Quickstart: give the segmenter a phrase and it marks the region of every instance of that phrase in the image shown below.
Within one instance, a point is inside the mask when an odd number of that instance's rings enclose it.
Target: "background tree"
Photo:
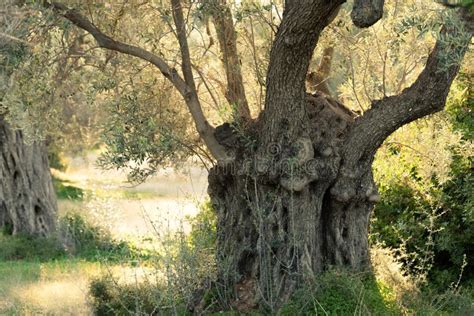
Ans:
[[[428,22],[429,30],[439,30],[435,46],[429,54],[421,73],[402,83],[399,91],[389,92],[386,77],[379,95],[374,95],[360,117],[329,96],[319,93],[311,95],[305,92],[305,80],[315,48],[324,30],[335,18],[343,1],[287,1],[282,13],[281,6],[272,2],[261,10],[270,30],[269,37],[273,39],[269,54],[267,74],[264,81],[257,61],[253,63],[261,95],[253,100],[264,100],[264,109],[253,119],[260,106],[244,99],[245,84],[240,73],[246,67],[235,64],[238,48],[234,36],[232,12],[224,1],[203,1],[198,4],[173,1],[158,4],[127,1],[115,6],[111,3],[100,5],[70,3],[75,9],[58,2],[42,1],[45,5],[94,37],[100,47],[140,59],[142,64],[155,66],[182,98],[200,138],[208,151],[197,150],[199,142],[183,147],[188,152],[198,153],[208,161],[217,161],[209,176],[209,193],[218,214],[218,236],[219,286],[226,290],[225,302],[249,308],[259,303],[275,308],[289,296],[299,281],[332,265],[363,269],[368,266],[367,228],[371,209],[379,199],[371,168],[375,153],[389,135],[405,124],[441,110],[444,106],[447,94],[471,39],[470,16],[466,11],[446,15],[440,12]],[[226,80],[212,80],[224,87],[226,103],[235,112],[230,122],[214,128],[209,122],[218,121],[205,104],[209,100],[220,107],[209,80],[203,74],[211,77],[212,72],[205,73],[192,61],[196,58],[205,64],[211,42],[195,40],[210,23],[194,23],[194,18],[207,16],[215,24]],[[132,161],[159,163],[165,151],[153,151],[156,146],[150,146],[145,154],[139,148],[156,140],[154,133],[129,143],[121,141],[116,148],[125,154],[107,160],[116,165],[126,165]],[[370,27],[382,17],[384,1],[355,0],[350,15],[357,27]],[[155,24],[131,34],[125,26],[134,16]],[[136,122],[128,122],[125,135],[142,136],[134,128]],[[170,35],[176,36],[179,52],[162,44],[171,40]],[[136,108],[137,98],[132,98],[125,117]],[[236,11],[237,20],[250,11]],[[261,57],[255,48],[252,55],[256,60]],[[132,117],[142,123],[144,118],[138,116]],[[91,12],[100,12],[100,19]],[[430,39],[426,33],[419,38]],[[181,74],[174,67],[181,66]],[[336,24],[333,29],[344,28]],[[112,23],[103,17],[111,17]]]
[[[54,229],[55,225],[57,209],[56,199],[52,184],[47,155],[47,150],[44,142],[38,141],[27,143],[22,132],[5,119],[9,109],[9,103],[4,97],[11,85],[11,81],[16,68],[31,49],[31,44],[28,40],[29,31],[24,22],[32,13],[16,9],[12,1],[6,1],[0,9],[0,74],[1,78],[0,89],[0,153],[0,228],[11,234],[22,233],[40,235],[47,235]]]

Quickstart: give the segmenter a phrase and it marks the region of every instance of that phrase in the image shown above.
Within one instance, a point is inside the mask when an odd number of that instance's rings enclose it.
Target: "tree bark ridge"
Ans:
[[[23,234],[47,236],[55,229],[57,210],[56,198],[49,169],[46,147],[37,141],[30,145],[25,144],[21,130],[13,130],[1,115],[0,117],[0,228],[4,228],[10,234]]]
[[[283,16],[270,53],[270,61],[267,74],[265,108],[261,115],[266,132],[264,136],[264,143],[274,142],[282,138],[277,132],[278,127],[290,117],[295,124],[289,124],[286,133],[289,137],[305,133],[306,102],[305,81],[310,61],[321,33],[326,26],[331,22],[343,1],[306,1],[302,0],[292,2],[291,6],[286,5]]]

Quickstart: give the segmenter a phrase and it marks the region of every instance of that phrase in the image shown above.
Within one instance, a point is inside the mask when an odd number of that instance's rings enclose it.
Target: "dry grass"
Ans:
[[[399,300],[407,293],[416,293],[417,291],[413,281],[407,276],[402,273],[402,268],[401,263],[395,260],[395,256],[391,250],[380,246],[373,246],[371,249],[371,261],[377,280],[381,281],[393,290],[397,296],[397,300]]]
[[[155,276],[156,272],[146,267],[132,267],[124,265],[107,265],[99,263],[76,261],[64,261],[52,263],[36,263],[14,262],[0,264],[0,315],[91,315],[92,313],[88,304],[89,296],[88,292],[90,280],[101,275],[111,275],[123,284],[140,282],[144,280],[150,280],[151,276]]]
[[[7,262],[0,265],[1,281],[0,310],[0,314],[39,315],[43,314],[54,315],[64,315],[68,314],[83,315],[89,315],[91,312],[87,303],[88,296],[87,291],[89,278],[101,273],[100,263],[70,262],[41,263],[13,262]]]

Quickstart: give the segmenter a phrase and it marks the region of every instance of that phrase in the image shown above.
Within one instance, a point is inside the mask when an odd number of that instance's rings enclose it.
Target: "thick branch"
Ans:
[[[91,34],[95,39],[100,47],[137,57],[151,63],[157,67],[160,71],[175,87],[183,97],[186,103],[195,123],[197,131],[206,144],[213,156],[219,161],[227,159],[227,156],[224,147],[218,144],[214,136],[214,129],[210,126],[205,117],[198,99],[190,65],[189,51],[187,48],[187,42],[182,44],[182,39],[179,39],[183,60],[183,74],[185,79],[181,78],[176,69],[172,68],[160,57],[142,48],[117,41],[105,34],[100,30],[85,17],[75,10],[69,8],[62,3],[45,1],[42,3],[45,7],[50,8],[70,21],[75,25]],[[180,11],[182,22],[182,11],[181,6],[174,5],[173,10],[174,16]],[[177,24],[178,36],[183,30],[183,24],[180,28]],[[175,21],[179,22],[175,17]]]
[[[400,127],[415,120],[443,109],[451,85],[459,69],[462,58],[468,48],[472,35],[472,20],[466,23],[467,32],[460,30],[456,27],[444,27],[436,44],[429,56],[425,67],[413,85],[403,91],[400,95],[388,97],[374,102],[370,110],[357,120],[346,142],[342,157],[342,164],[338,180],[331,189],[332,196],[341,201],[346,202],[355,197],[376,201],[377,194],[373,187],[359,180],[370,166],[373,160],[376,151],[387,137]],[[447,41],[447,36],[451,36],[451,41]],[[458,37],[453,40],[453,36]]]
[[[363,199],[367,198],[372,201],[376,201],[377,194],[372,186],[360,181],[366,171],[372,163],[376,151],[387,137],[402,126],[425,116],[443,110],[452,83],[459,69],[463,57],[468,48],[472,35],[472,18],[467,16],[468,20],[464,29],[454,25],[443,27],[440,36],[428,58],[425,68],[413,84],[399,95],[387,97],[372,103],[372,107],[361,117],[357,119],[346,141],[342,154],[342,164],[337,181],[330,190],[333,197],[343,202],[356,198]]]
[[[343,0],[325,1],[317,1],[295,0],[287,3],[280,26],[271,50],[266,84],[267,88],[264,120],[269,130],[268,137],[272,138],[279,137],[273,134],[273,126],[275,122],[284,121],[291,117],[294,122],[304,121],[305,109],[305,80],[311,58],[320,35],[323,30],[332,20]],[[294,133],[290,129],[289,134]]]
[[[227,80],[227,89],[225,97],[230,104],[235,107],[238,117],[246,119],[250,119],[251,117],[243,83],[243,79],[237,47],[237,38],[231,11],[227,5],[225,0],[210,0],[209,2],[212,15],[218,38]]]
[[[351,18],[354,24],[358,27],[365,28],[371,26],[381,19],[383,15],[384,0],[355,0],[351,14]]]
[[[441,32],[440,37],[429,56],[425,67],[415,82],[408,88],[402,91],[400,95],[387,97],[374,102],[372,106],[356,123],[350,137],[347,142],[349,150],[347,159],[356,162],[363,156],[371,157],[387,137],[402,126],[422,117],[441,111],[444,107],[452,82],[457,74],[463,57],[468,48],[472,35],[471,30],[448,29],[444,27]],[[448,42],[447,36],[451,37],[456,36],[456,41]]]

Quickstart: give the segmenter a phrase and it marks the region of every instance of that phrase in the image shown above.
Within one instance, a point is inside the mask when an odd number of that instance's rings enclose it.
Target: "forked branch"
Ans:
[[[96,40],[100,47],[133,56],[149,62],[157,67],[160,71],[174,86],[183,97],[192,116],[199,134],[216,160],[221,161],[228,159],[225,148],[218,143],[214,136],[214,128],[209,124],[204,115],[197,94],[192,74],[189,52],[185,35],[184,24],[182,9],[179,1],[172,0],[173,9],[173,13],[178,33],[178,38],[181,50],[184,80],[176,70],[168,65],[162,58],[143,48],[117,41],[104,33],[85,17],[76,10],[72,9],[61,3],[58,2],[43,0],[43,6],[51,9],[70,21],[75,25],[91,34]]]
[[[434,48],[428,57],[425,67],[413,84],[404,90],[399,95],[386,97],[373,103],[371,108],[357,121],[351,135],[347,141],[346,160],[356,163],[363,157],[371,157],[387,137],[402,126],[423,117],[440,111],[444,108],[451,85],[459,70],[462,59],[468,48],[473,34],[472,25],[472,17],[465,16],[464,22],[457,26],[451,25],[443,27]]]

